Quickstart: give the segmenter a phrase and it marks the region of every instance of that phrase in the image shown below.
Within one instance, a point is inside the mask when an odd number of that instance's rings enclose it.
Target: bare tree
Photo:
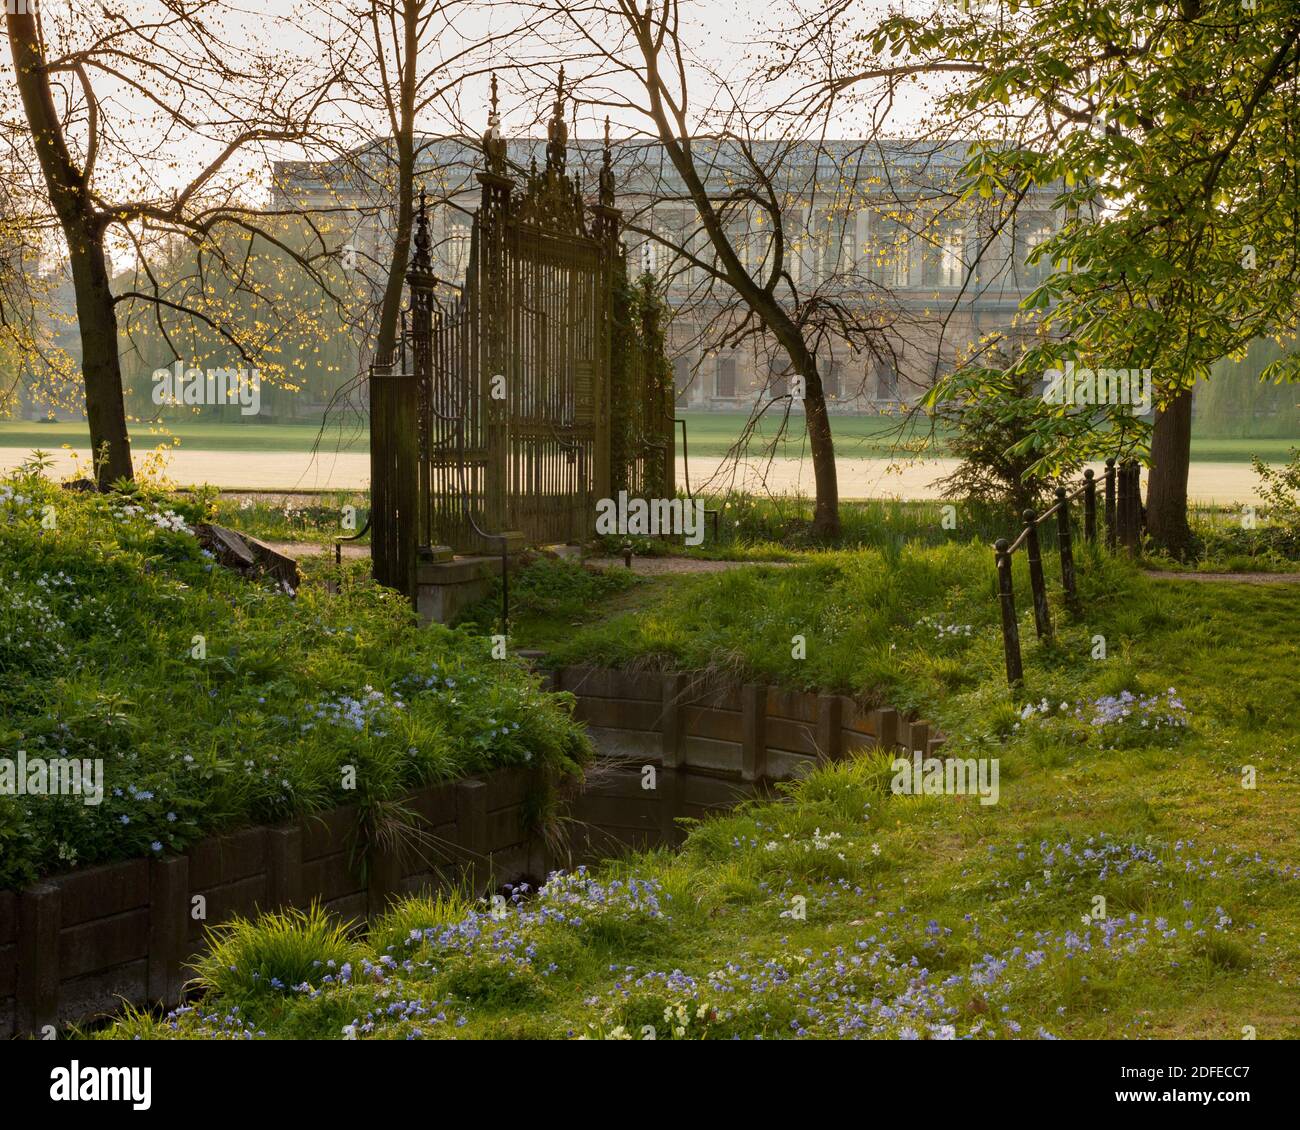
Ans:
[[[755,54],[729,71],[702,61],[706,48],[680,0],[618,0],[609,6],[560,0],[549,7],[574,60],[589,71],[575,86],[575,96],[638,126],[645,169],[620,169],[622,180],[653,187],[621,198],[630,231],[658,245],[656,267],[678,291],[673,303],[678,321],[696,321],[710,350],[750,343],[760,361],[765,392],[744,431],[743,445],[766,413],[780,412],[777,439],[784,433],[793,404],[801,399],[816,487],[813,534],[832,537],[839,532],[838,482],[829,406],[862,393],[871,374],[898,375],[897,400],[906,401],[905,384],[919,392],[953,356],[963,335],[950,331],[938,290],[973,297],[976,278],[966,235],[989,223],[952,191],[966,150],[935,131],[922,140],[890,139],[884,123],[888,99],[863,139],[835,140],[837,100],[824,95],[838,75],[836,50],[804,51],[798,61],[819,64],[818,81],[786,81],[792,35],[827,36],[832,24],[770,28]],[[936,285],[935,302],[921,301],[928,281]],[[899,354],[910,341],[908,364]]]
[[[210,0],[152,0],[128,15],[122,7],[78,3],[48,19],[32,5],[8,5],[5,24],[21,107],[47,201],[61,229],[72,274],[81,339],[86,408],[97,478],[102,487],[133,474],[119,355],[119,307],[140,303],[187,313],[243,349],[236,330],[204,307],[208,271],[198,271],[193,288],[165,293],[149,266],[150,255],[183,239],[208,259],[211,270],[238,276],[241,257],[230,241],[214,238],[226,227],[263,239],[285,251],[327,291],[329,282],[316,272],[329,249],[319,240],[305,251],[287,244],[244,190],[239,162],[310,138],[314,120],[336,77],[282,50],[229,40],[218,17],[229,14],[229,5]],[[114,290],[110,256],[114,238],[137,261],[136,284]],[[197,171],[176,181],[176,168],[194,161]]]
[[[477,0],[367,0],[339,5],[330,0],[314,0],[310,9],[319,17],[308,25],[320,54],[346,75],[334,107],[341,116],[320,156],[318,180],[305,195],[288,182],[280,187],[302,212],[334,226],[335,234],[347,239],[346,251],[362,283],[363,302],[356,316],[357,335],[367,343],[364,352],[375,358],[391,358],[396,346],[410,254],[416,196],[423,191],[430,209],[464,209],[463,195],[472,185],[477,136],[483,124],[467,124],[459,104],[465,84],[481,83],[475,94],[488,85],[488,74],[512,70],[509,46],[527,38],[540,16],[525,7],[511,9],[512,19],[496,31],[487,16],[494,5]],[[458,277],[440,281],[456,287],[464,280]],[[347,232],[339,232],[339,210]]]
[[[783,299],[777,289],[793,290],[785,238],[782,196],[762,160],[755,160],[743,107],[723,83],[712,82],[701,105],[694,104],[692,80],[702,72],[691,65],[692,46],[683,33],[679,0],[648,0],[642,10],[631,0],[600,6],[562,1],[553,10],[567,34],[576,34],[596,68],[585,86],[603,77],[611,80],[604,101],[618,112],[645,121],[644,132],[661,147],[679,184],[681,198],[692,207],[711,252],[706,256],[678,243],[675,252],[739,296],[747,315],[729,331],[733,340],[745,335],[749,317],[777,340],[800,381],[816,484],[814,531],[825,537],[839,534],[839,494],[831,427],[815,350],[801,322],[798,305]],[[742,175],[731,190],[719,196],[697,141],[709,133],[722,144],[711,149],[738,158]],[[747,253],[736,219],[751,213],[761,213],[771,233],[761,254]]]

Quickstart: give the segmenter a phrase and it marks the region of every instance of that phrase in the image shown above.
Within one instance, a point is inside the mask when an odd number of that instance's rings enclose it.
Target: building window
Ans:
[[[470,222],[467,218],[460,216],[453,216],[448,219],[445,260],[446,266],[451,281],[458,284],[465,276],[468,270],[472,237]]]
[[[674,359],[673,363],[674,383],[677,404],[688,404],[690,397],[690,389],[693,378],[692,367],[688,356],[682,355]]]
[[[871,217],[871,236],[868,246],[867,274],[872,281],[885,288],[906,288],[910,281],[910,246],[906,227],[895,218],[877,211]]]
[[[784,244],[785,264],[791,279],[796,287],[804,286],[808,273],[805,268],[809,241],[807,232],[805,228],[803,212],[799,210],[790,210],[782,214],[782,232]]]
[[[723,224],[724,236],[746,273],[752,273],[752,256],[754,240],[749,229],[748,217],[732,211]],[[725,273],[725,267],[719,262],[718,269]]]
[[[923,255],[921,285],[927,287],[960,287],[965,279],[965,230],[950,221],[940,221],[927,234]]]
[[[668,268],[669,280],[673,285],[685,287],[698,281],[698,271],[686,255],[698,255],[699,243],[694,213],[681,209],[672,209],[663,213],[661,226],[657,225],[657,230],[663,231],[664,237],[675,247],[663,249],[665,257],[672,256]]]
[[[898,400],[898,375],[896,367],[891,359],[877,360],[875,367],[875,400],[883,402],[892,402]]]
[[[852,254],[857,217],[840,210],[827,209],[821,213],[817,239],[817,249],[820,254],[819,282],[832,282],[852,268]]]
[[[941,249],[939,286],[948,287],[959,287],[964,283],[966,271],[965,258],[965,231],[960,228],[952,228],[945,233]]]
[[[1030,254],[1053,235],[1053,230],[1049,220],[1041,216],[1030,216],[1021,221],[1017,220],[1015,241],[1016,255],[1016,265],[1022,285],[1033,287],[1045,281],[1055,267],[1049,255],[1044,255],[1031,265],[1028,261]]]
[[[734,399],[736,395],[736,362],[734,356],[716,358],[715,379],[715,397],[723,399]]]
[[[838,400],[842,398],[841,379],[841,362],[832,359],[824,365],[821,374],[823,393],[827,400]]]
[[[783,398],[789,395],[788,364],[785,360],[774,358],[769,361],[769,377],[768,388],[769,396],[773,399]]]

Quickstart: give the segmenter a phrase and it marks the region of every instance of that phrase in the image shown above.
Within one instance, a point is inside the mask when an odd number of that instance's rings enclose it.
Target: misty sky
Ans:
[[[233,59],[267,50],[302,67],[304,88],[324,63],[323,41],[338,43],[348,35],[344,21],[350,8],[365,11],[363,0],[335,4],[329,0],[269,0],[256,4],[241,2],[217,5],[206,17],[232,49]],[[684,39],[701,66],[691,87],[696,106],[707,104],[715,83],[705,73],[708,68],[734,82],[743,80],[770,51],[761,41],[801,11],[816,10],[803,0],[695,0],[683,4]],[[145,96],[97,75],[96,90],[108,96],[105,117],[131,154],[121,170],[109,166],[111,154],[101,153],[100,186],[128,176],[138,185],[137,161],[148,166],[147,179],[158,191],[171,191],[184,184],[219,149],[215,141],[174,135],[162,138]],[[506,133],[538,135],[547,109],[554,62],[560,54],[581,52],[580,41],[533,36],[473,61],[475,69],[497,65],[501,70]],[[520,25],[528,5],[477,0],[453,6],[452,23],[437,35],[436,49],[446,55]],[[487,120],[488,79],[479,74],[465,82],[421,119],[420,128],[428,133],[481,132]],[[604,115],[611,114],[616,138],[646,127],[635,112],[580,104],[583,98],[604,100],[610,85],[591,81],[577,83],[579,105],[568,108],[578,136],[599,136]],[[77,0],[43,0],[42,19],[53,54],[84,33],[78,13],[99,8]],[[275,157],[295,158],[308,155],[295,146],[270,147],[242,158],[230,168],[265,189],[269,161]],[[384,119],[353,106],[326,109],[321,119],[336,125],[347,122],[356,138],[388,133]],[[919,91],[899,99],[887,124],[888,133],[918,132],[927,100]],[[863,136],[870,131],[870,117],[864,110],[847,106],[827,124],[828,136]],[[777,101],[784,92],[773,84],[759,84],[739,99],[748,106]],[[115,8],[142,21],[159,10],[154,0],[120,0]],[[853,7],[853,26],[860,26],[888,7],[880,0],[863,0]],[[12,88],[0,98],[6,118],[22,120]],[[595,63],[578,59],[569,63],[569,81],[591,70]],[[908,10],[933,12],[945,0],[913,0]],[[624,97],[635,96],[634,88],[626,82],[613,84]],[[527,78],[510,68],[511,62],[530,63]],[[0,54],[5,69],[12,66],[7,43],[2,43]],[[357,68],[374,72],[372,61],[358,58]]]

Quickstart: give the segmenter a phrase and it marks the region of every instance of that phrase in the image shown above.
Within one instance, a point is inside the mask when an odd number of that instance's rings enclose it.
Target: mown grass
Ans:
[[[642,578],[624,568],[606,569],[587,568],[572,560],[541,558],[517,573],[510,581],[511,632],[516,639],[527,638],[536,646],[540,637],[553,630],[563,635],[573,625],[583,623],[596,608],[608,610],[610,601],[631,593],[644,583]],[[487,634],[499,632],[502,603],[502,582],[497,578],[488,596],[463,611],[456,624]]]
[[[96,863],[179,850],[210,832],[353,802],[368,817],[389,822],[400,815],[384,802],[418,784],[505,765],[544,764],[559,774],[575,771],[590,749],[565,700],[541,692],[536,677],[517,661],[494,659],[487,640],[468,632],[419,628],[406,602],[360,576],[364,566],[337,573],[324,562],[314,563],[296,595],[269,581],[250,582],[216,565],[191,532],[204,503],[180,503],[154,492],[102,495],[64,491],[35,474],[18,474],[0,486],[0,759],[72,758],[103,763],[103,802],[88,806],[80,796],[0,795],[0,888],[23,886],[42,875]],[[327,578],[342,591],[326,592]]]
[[[233,424],[177,420],[156,428],[139,422],[130,429],[134,446],[143,449],[179,440],[180,448],[198,451],[266,451],[307,452],[313,450],[363,452],[368,450],[368,433],[350,423],[327,425],[322,432],[319,422],[275,423],[245,420]],[[918,444],[932,436],[928,423],[907,421],[895,416],[837,415],[831,417],[837,452],[842,458],[884,458],[896,453],[896,444]],[[89,442],[86,424],[80,420],[49,423],[0,419],[0,447],[49,450],[67,445],[88,453]],[[1249,462],[1255,454],[1267,462],[1286,462],[1288,450],[1300,437],[1261,438],[1217,437],[1194,434],[1192,444],[1193,461]],[[688,421],[688,451],[695,456],[717,458],[728,453],[744,429],[749,413],[682,411],[677,414]],[[779,456],[797,457],[807,452],[803,414],[792,414],[776,451]],[[780,417],[769,412],[760,422],[749,448],[756,453],[777,437]],[[935,429],[931,454],[947,454],[945,429]]]
[[[130,425],[132,445],[141,450],[175,443],[187,450],[220,451],[272,451],[307,452],[319,447],[323,452],[368,450],[368,434],[365,428],[349,424],[326,426],[323,431],[319,422],[273,423],[245,418],[237,423],[218,423],[176,420],[156,426],[141,422]],[[89,453],[89,434],[85,421],[36,422],[17,420],[0,420],[0,446],[50,450],[67,445]]]
[[[343,969],[322,924],[300,920],[274,974],[284,987],[266,992],[268,941],[245,930],[228,982],[169,1018],[134,1013],[103,1035],[112,1038],[420,1038],[1137,1037],[1294,1038],[1300,1034],[1300,852],[1292,835],[1300,812],[1296,589],[1155,581],[1124,561],[1084,557],[1079,618],[1056,606],[1057,642],[1039,645],[1025,616],[1026,686],[1015,693],[1005,686],[987,548],[958,544],[804,554],[795,567],[656,579],[634,588],[639,607],[605,618],[602,609],[629,597],[617,593],[552,647],[551,660],[697,668],[886,700],[930,717],[949,736],[944,755],[999,759],[999,803],[983,806],[975,796],[895,796],[888,759],[868,754],[818,771],[781,795],[693,827],[682,851],[636,855],[552,883],[506,909],[412,900],[376,925]],[[284,948],[285,922],[264,926]],[[804,636],[806,659],[791,655],[794,635]],[[292,985],[304,963],[317,972]]]
[[[925,443],[931,456],[948,455],[947,439],[951,432],[944,426],[931,427],[922,417],[907,419],[891,415],[836,415],[830,419],[839,458],[885,458],[896,454],[901,443],[905,448]],[[1217,462],[1249,462],[1256,454],[1266,462],[1285,463],[1296,437],[1216,437],[1196,433],[1192,439],[1191,457],[1194,461]],[[677,409],[677,415],[687,420],[687,441],[690,455],[714,458],[726,456],[741,435],[749,418],[748,412],[708,412]],[[803,414],[791,414],[775,449],[776,456],[796,458],[808,453]],[[782,431],[780,413],[769,412],[759,421],[748,449],[754,454],[770,446]]]

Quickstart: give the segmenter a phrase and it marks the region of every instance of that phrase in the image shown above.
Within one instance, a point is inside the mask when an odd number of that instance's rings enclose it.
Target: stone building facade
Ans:
[[[922,140],[821,142],[804,146],[755,141],[744,149],[704,139],[694,142],[695,161],[707,170],[706,189],[722,205],[729,238],[747,272],[759,280],[768,278],[780,246],[778,297],[809,326],[828,404],[832,413],[887,413],[916,402],[939,375],[991,334],[1023,334],[1021,302],[1051,271],[1045,257],[1031,264],[1029,254],[1059,226],[1062,214],[1052,206],[1055,191],[1037,191],[1009,217],[958,199],[953,189],[969,151],[965,142],[938,144]],[[658,143],[637,141],[611,145],[618,204],[624,216],[630,267],[655,273],[672,314],[667,335],[679,406],[693,410],[750,411],[763,400],[785,398],[790,385],[784,353],[769,336],[753,330],[733,290],[711,276],[714,255],[684,186]],[[317,209],[335,218],[340,254],[379,284],[392,245],[393,194],[384,190],[393,166],[382,142],[333,165],[282,163],[275,168],[272,208]],[[419,149],[417,180],[434,200],[435,271],[450,294],[464,276],[471,248],[481,155],[476,143],[425,138]],[[569,141],[569,162],[594,193],[603,146],[599,142]],[[511,139],[507,160],[520,170],[543,158],[544,140]],[[768,207],[741,201],[746,189],[769,202]]]

